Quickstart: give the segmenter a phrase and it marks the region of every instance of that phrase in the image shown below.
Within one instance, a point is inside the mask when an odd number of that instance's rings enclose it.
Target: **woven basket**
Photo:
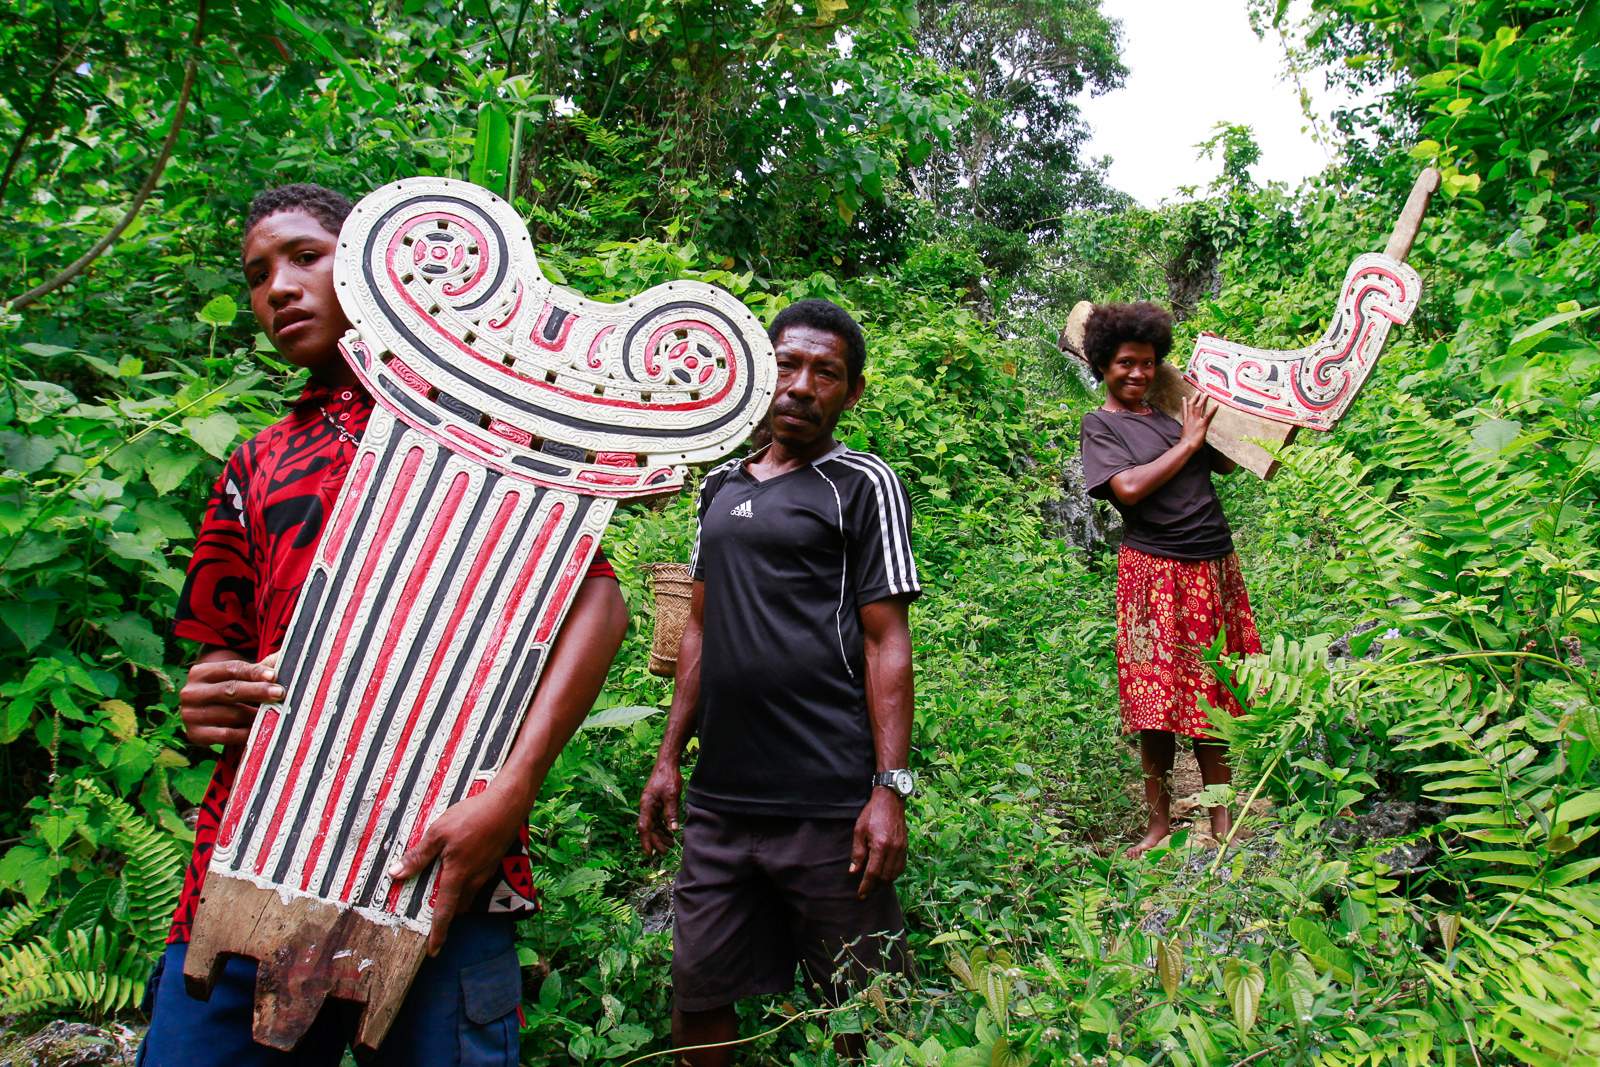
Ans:
[[[656,608],[652,643],[648,670],[655,676],[674,677],[678,652],[689,613],[693,580],[689,566],[679,563],[658,563],[647,565],[645,569],[651,576]]]

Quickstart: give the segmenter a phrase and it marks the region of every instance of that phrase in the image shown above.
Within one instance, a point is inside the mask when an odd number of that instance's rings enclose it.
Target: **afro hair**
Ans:
[[[1158,362],[1165,359],[1172,347],[1172,317],[1166,310],[1153,302],[1142,301],[1134,303],[1114,303],[1095,306],[1084,327],[1083,353],[1096,380],[1103,380],[1105,371],[1124,342],[1139,342],[1151,344]]]

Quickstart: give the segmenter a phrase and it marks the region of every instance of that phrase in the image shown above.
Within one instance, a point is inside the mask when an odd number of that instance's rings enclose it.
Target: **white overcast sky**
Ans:
[[[1122,88],[1098,97],[1081,97],[1080,104],[1093,133],[1087,154],[1111,157],[1110,182],[1148,207],[1177,197],[1180,185],[1204,186],[1220,172],[1220,159],[1201,160],[1194,146],[1209,138],[1218,121],[1251,125],[1263,158],[1251,172],[1257,181],[1279,180],[1294,184],[1326,167],[1330,159],[1309,133],[1294,83],[1287,78],[1282,46],[1274,33],[1258,39],[1250,27],[1244,0],[1102,0],[1101,9],[1123,25],[1123,62],[1129,73]],[[1317,74],[1307,81],[1316,108],[1324,121],[1334,103]]]

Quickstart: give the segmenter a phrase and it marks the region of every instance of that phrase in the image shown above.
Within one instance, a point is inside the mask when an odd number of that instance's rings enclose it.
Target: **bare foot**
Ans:
[[[1127,849],[1125,855],[1131,858],[1137,858],[1158,845],[1167,837],[1170,828],[1165,822],[1152,822],[1149,826],[1145,835],[1139,842]]]
[[[1226,806],[1210,808],[1210,819],[1211,829],[1219,844],[1225,843],[1232,828],[1231,814]]]

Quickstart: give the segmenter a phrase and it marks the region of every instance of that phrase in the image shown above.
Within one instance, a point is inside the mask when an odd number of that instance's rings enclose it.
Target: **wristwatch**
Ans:
[[[874,787],[884,786],[892,789],[902,800],[910,798],[916,793],[916,777],[910,769],[893,769],[873,774],[870,784]]]

